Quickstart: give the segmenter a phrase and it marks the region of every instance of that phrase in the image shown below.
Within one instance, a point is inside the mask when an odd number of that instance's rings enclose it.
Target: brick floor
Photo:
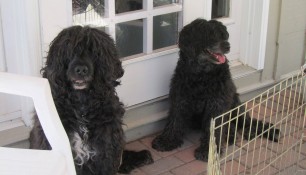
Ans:
[[[153,164],[143,167],[140,168],[142,171],[148,174],[153,175],[158,175],[162,173],[164,173],[184,164],[182,161],[177,158],[173,156],[169,156],[161,159],[157,161]],[[204,167],[203,168],[204,170]]]
[[[278,172],[279,171],[275,168],[271,166],[268,165],[270,164],[263,163],[261,164],[260,164],[249,169],[248,169],[246,174],[251,175],[256,174],[261,175],[265,175],[274,174]]]
[[[299,162],[299,166],[304,169],[306,170],[306,159],[304,159],[304,160]]]
[[[256,149],[251,151],[246,153],[246,154],[238,158],[236,158],[238,162],[239,158],[241,162],[241,163],[250,168],[257,165],[262,163],[274,156],[276,154],[269,151],[266,151],[263,147],[262,149],[258,148]]]
[[[170,171],[174,174],[177,175],[198,175],[198,174],[206,172],[207,167],[207,163],[201,161],[195,160],[186,164],[176,168]]]
[[[231,161],[227,162],[226,163],[221,165],[221,172],[224,174],[229,174],[234,175],[239,174],[245,171],[245,167],[238,162],[234,160],[235,161]]]
[[[195,160],[194,154],[194,150],[198,147],[195,145],[191,146],[191,147],[181,151],[175,154],[174,156],[186,163],[190,162],[194,160]]]
[[[306,106],[298,106],[302,103],[300,93],[287,90],[275,95],[273,99],[270,97],[266,99],[262,98],[263,103],[256,99],[254,105],[252,101],[247,104],[246,109],[251,109],[250,113],[252,117],[276,124],[277,128],[281,129],[281,137],[280,141],[276,143],[260,137],[250,141],[243,140],[241,134],[237,134],[237,138],[234,145],[227,146],[229,148],[222,147],[223,153],[220,157],[220,167],[223,175],[241,174],[250,175],[256,174],[265,175],[272,175],[276,174],[283,175],[293,174],[298,175],[306,175],[306,124],[302,122],[306,118],[305,111]],[[199,145],[200,132],[193,131],[189,131],[184,138],[184,144],[180,148],[167,152],[160,152],[151,148],[151,143],[157,134],[149,136],[127,144],[126,148],[132,150],[137,150],[148,149],[152,154],[155,162],[153,164],[141,167],[131,172],[131,175],[207,175],[207,162],[195,160],[194,151]],[[291,99],[295,97],[295,102]],[[305,136],[302,138],[302,133]]]

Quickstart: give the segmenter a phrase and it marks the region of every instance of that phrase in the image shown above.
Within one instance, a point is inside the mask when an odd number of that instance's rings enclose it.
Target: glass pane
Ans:
[[[104,0],[72,0],[73,14],[73,20],[74,24],[83,24],[100,19],[104,16],[104,10],[105,12],[104,5]]]
[[[177,0],[154,0],[153,3],[153,5],[154,7],[166,5],[174,3],[177,3]]]
[[[216,18],[229,17],[230,4],[230,0],[212,0],[212,16],[211,14],[212,19]]]
[[[157,49],[173,45],[175,45],[177,41],[178,33],[178,13],[172,13],[170,14],[155,16],[153,19],[153,48],[154,50]]]
[[[116,24],[116,43],[119,53],[119,57],[124,57],[136,54],[143,53],[143,20],[142,19],[121,23]]]
[[[142,0],[115,0],[115,8],[116,14],[126,12],[132,11],[139,10],[143,8],[143,4]]]

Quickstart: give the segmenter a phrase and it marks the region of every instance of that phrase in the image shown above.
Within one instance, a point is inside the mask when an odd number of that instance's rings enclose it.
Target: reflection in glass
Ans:
[[[177,3],[177,0],[154,0],[153,3],[153,5],[154,7],[166,5],[174,3]]]
[[[230,3],[230,1],[228,0],[212,0],[212,13],[211,15],[212,19],[216,18],[229,17]]]
[[[83,13],[87,13],[92,10],[96,12],[98,15],[103,16],[104,14],[104,0],[72,0],[73,15],[75,15]]]
[[[172,13],[170,14],[155,16],[153,19],[153,48],[154,50],[157,49],[173,45],[175,45],[177,41],[178,33],[178,13]]]
[[[132,11],[139,10],[143,8],[143,4],[142,0],[115,0],[115,4],[116,14],[121,13]]]
[[[97,23],[94,25],[106,25],[104,21],[100,18],[104,16],[105,7],[104,6],[104,0],[72,0],[73,14],[73,23],[77,25],[80,24]]]
[[[142,20],[137,20],[121,23],[116,24],[116,45],[118,49],[119,55],[119,57],[123,57],[130,56],[136,54],[143,53],[143,20],[141,19]]]

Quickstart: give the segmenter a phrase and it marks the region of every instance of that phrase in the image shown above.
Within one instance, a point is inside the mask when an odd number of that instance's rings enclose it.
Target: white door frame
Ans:
[[[242,6],[243,12],[241,24],[241,32],[240,51],[241,59],[248,65],[258,70],[262,70],[264,67],[266,48],[266,44],[268,24],[269,8],[270,0],[243,0]]]

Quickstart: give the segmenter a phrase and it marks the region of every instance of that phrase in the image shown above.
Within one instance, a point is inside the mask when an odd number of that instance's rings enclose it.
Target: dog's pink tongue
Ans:
[[[225,63],[226,59],[225,55],[221,54],[214,53],[215,58],[218,60],[219,64],[221,64]]]

